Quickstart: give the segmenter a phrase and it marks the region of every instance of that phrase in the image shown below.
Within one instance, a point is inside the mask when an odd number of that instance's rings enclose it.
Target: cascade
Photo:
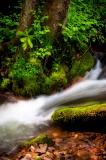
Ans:
[[[106,101],[106,81],[104,78],[106,73],[105,72],[101,66],[101,65],[100,61],[98,61],[95,67],[89,72],[87,72],[83,80],[68,89],[65,90],[50,96],[41,96],[36,99],[24,100],[19,100],[18,102],[14,103],[3,103],[0,107],[0,152],[1,154],[3,150],[7,148],[8,152],[8,154],[14,150],[15,150],[17,146],[28,138],[30,138],[34,136],[36,132],[39,132],[39,127],[42,125],[48,125],[48,121],[49,121],[53,112],[58,108],[65,105],[70,105],[71,107],[75,107],[77,103],[78,104],[79,104],[83,102],[89,102],[89,101],[93,102]]]

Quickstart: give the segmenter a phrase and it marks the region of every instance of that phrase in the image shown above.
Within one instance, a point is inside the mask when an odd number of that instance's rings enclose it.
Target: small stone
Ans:
[[[35,147],[33,146],[30,147],[31,151],[31,152],[35,152]]]
[[[46,145],[48,144],[39,144],[40,149],[44,151],[46,151],[48,146]]]
[[[47,147],[48,147],[47,144],[39,144],[39,148],[35,149],[35,152],[38,153],[46,153]]]
[[[54,151],[54,154],[57,158],[59,156],[59,152],[58,151]]]
[[[32,160],[32,158],[31,154],[26,154],[24,158],[20,159],[23,160]]]
[[[83,149],[82,150],[78,150],[77,155],[80,157],[84,157],[82,158],[89,159],[90,157],[90,153],[87,151]]]
[[[55,151],[55,148],[53,147],[48,147],[48,151],[51,152]]]
[[[66,145],[61,149],[66,150],[70,148],[68,147],[70,146]]]
[[[39,156],[43,159],[45,158],[43,157],[47,157],[47,154],[46,153]]]
[[[91,159],[96,160],[98,160],[98,156],[94,155],[91,155]]]
[[[54,156],[54,154],[50,152],[47,151],[46,153],[49,157],[53,158]]]
[[[78,137],[78,134],[75,134],[75,137]]]

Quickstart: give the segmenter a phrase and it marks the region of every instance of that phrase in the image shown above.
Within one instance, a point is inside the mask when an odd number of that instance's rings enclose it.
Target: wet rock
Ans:
[[[90,159],[90,153],[87,151],[83,149],[82,150],[78,150],[77,155],[80,157],[82,157],[86,159]]]
[[[73,132],[59,131],[56,135],[56,132],[55,131],[55,137],[52,130],[52,134],[51,134],[49,129],[49,134],[52,139],[55,143],[49,145],[45,144],[39,144],[36,146],[31,145],[26,147],[25,149],[20,152],[20,155],[18,159],[13,159],[16,160],[26,157],[25,156],[26,154],[30,154],[32,156],[32,160],[37,158],[38,154],[40,156],[41,160],[102,160],[106,159],[106,135],[101,133],[86,132],[80,133],[82,132]],[[64,135],[65,132],[65,137]],[[25,158],[24,160],[26,160]]]
[[[55,151],[55,148],[53,147],[48,147],[48,151],[51,152]]]
[[[57,157],[59,157],[60,154],[59,151],[54,151],[54,155]]]
[[[48,145],[47,147],[47,144],[39,144],[39,148],[35,149],[35,152],[40,153],[45,153],[47,149]]]
[[[35,152],[35,147],[33,146],[30,147],[31,151],[31,152]]]
[[[30,154],[26,154],[24,158],[20,159],[23,160],[32,160],[32,156]]]

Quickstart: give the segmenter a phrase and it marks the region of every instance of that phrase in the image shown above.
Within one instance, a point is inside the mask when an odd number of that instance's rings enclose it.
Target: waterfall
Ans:
[[[106,81],[104,78],[103,74],[105,75],[101,66],[101,65],[100,61],[98,61],[95,67],[89,72],[87,72],[83,80],[68,89],[50,96],[41,96],[36,99],[24,100],[19,100],[18,102],[14,103],[5,103],[0,106],[0,151],[7,148],[9,154],[12,150],[13,150],[18,146],[20,142],[22,143],[27,138],[32,137],[36,134],[35,133],[39,131],[39,127],[42,125],[47,125],[49,120],[50,120],[51,116],[56,109],[62,106],[66,105],[70,105],[71,107],[75,107],[75,104],[77,104],[90,101],[93,102],[97,102],[106,101]]]

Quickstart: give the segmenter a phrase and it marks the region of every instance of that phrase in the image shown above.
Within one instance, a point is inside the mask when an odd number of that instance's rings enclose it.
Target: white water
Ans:
[[[85,76],[84,80],[79,83],[68,89],[53,95],[49,96],[42,96],[36,99],[26,100],[21,100],[16,103],[7,103],[0,106],[0,148],[1,150],[6,149],[8,150],[7,153],[11,151],[11,149],[14,149],[14,145],[16,148],[17,146],[20,142],[25,141],[26,138],[33,137],[37,132],[38,134],[40,125],[46,125],[52,114],[55,110],[63,105],[70,105],[75,107],[75,104],[78,104],[84,102],[94,101],[98,102],[102,100],[105,101],[106,99],[106,80],[97,80],[98,77],[101,72],[102,71],[100,62],[98,60],[98,62],[94,69],[93,69],[85,75]]]

